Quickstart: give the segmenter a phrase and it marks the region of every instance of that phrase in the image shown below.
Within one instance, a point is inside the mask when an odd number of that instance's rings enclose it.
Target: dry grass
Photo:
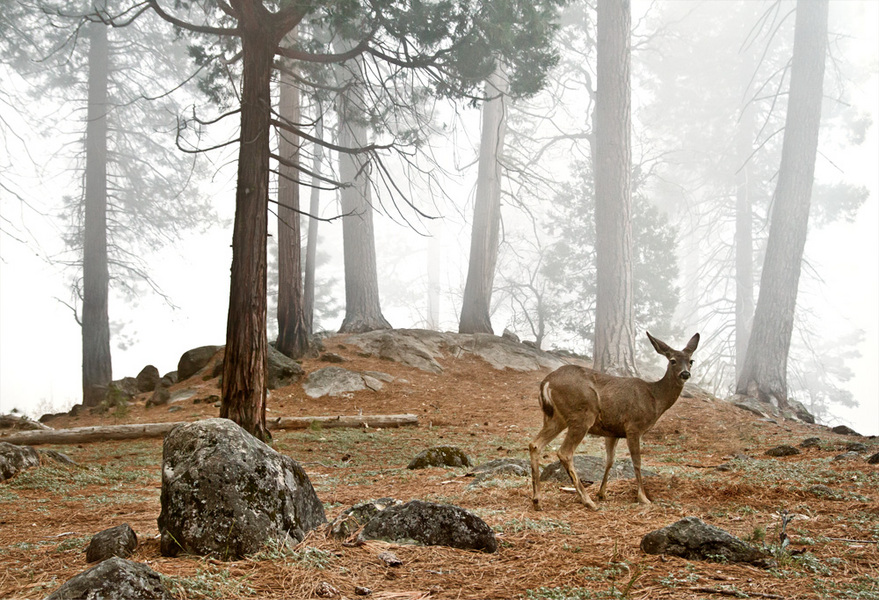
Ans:
[[[422,419],[419,428],[380,431],[318,430],[275,433],[275,447],[302,462],[331,518],[355,502],[384,496],[454,503],[478,513],[499,534],[500,548],[495,554],[377,543],[351,547],[326,537],[323,530],[315,531],[294,551],[271,548],[246,560],[222,562],[200,557],[165,558],[159,554],[156,519],[159,513],[161,441],[111,442],[60,448],[83,466],[79,469],[45,465],[0,486],[0,598],[40,598],[86,567],[84,549],[92,533],[128,521],[141,540],[134,558],[166,576],[177,598],[314,598],[324,582],[352,599],[358,586],[372,589],[372,598],[410,600],[421,598],[635,598],[879,598],[879,471],[874,465],[831,462],[846,440],[823,429],[790,423],[765,424],[746,412],[707,397],[682,398],[645,438],[644,465],[659,474],[646,482],[655,503],[647,507],[636,505],[633,481],[612,482],[600,512],[589,512],[555,484],[546,485],[541,513],[530,509],[530,480],[503,477],[472,488],[463,470],[429,469],[409,472],[404,465],[418,450],[441,443],[461,446],[480,462],[504,456],[522,456],[541,419],[534,394],[544,372],[495,371],[478,359],[445,359],[445,373],[434,375],[373,358],[364,358],[342,338],[335,338],[327,348],[348,358],[347,369],[384,371],[398,378],[380,393],[359,392],[348,397],[312,400],[296,385],[272,393],[269,416],[414,412]],[[777,570],[646,555],[638,547],[643,534],[691,514],[740,536],[776,545],[781,509],[798,515],[788,528],[795,554],[783,554]],[[185,420],[217,415],[212,405],[183,400],[180,411],[168,412],[167,407],[143,408],[143,399],[130,406],[125,422]],[[823,447],[778,460],[762,456],[768,447],[817,435],[826,441]],[[55,428],[115,421],[111,415],[56,419]],[[806,489],[820,482],[843,494],[842,500],[817,497]],[[753,456],[726,473],[712,469],[739,452]],[[404,562],[401,567],[387,567],[376,556],[388,548]],[[215,380],[195,385],[197,399],[217,393]],[[601,454],[600,440],[586,440],[580,451]],[[306,372],[326,365],[315,361],[304,361]]]

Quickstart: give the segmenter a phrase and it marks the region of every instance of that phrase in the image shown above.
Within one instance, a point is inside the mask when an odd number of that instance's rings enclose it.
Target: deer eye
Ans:
[[[677,360],[673,358],[669,359],[670,364],[675,365],[673,364],[677,364]]]
[[[689,363],[691,367],[695,362],[695,361],[691,359],[690,361],[689,359]]]

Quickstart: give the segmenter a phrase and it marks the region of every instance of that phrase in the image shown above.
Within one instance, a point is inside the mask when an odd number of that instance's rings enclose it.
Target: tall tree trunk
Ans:
[[[88,25],[89,43],[89,64],[86,139],[86,182],[84,222],[82,324],[82,375],[83,405],[96,406],[104,400],[112,375],[108,306],[109,278],[107,240],[107,123],[109,66],[108,27],[100,22]]]
[[[241,138],[239,155],[230,293],[222,387],[223,394],[220,416],[231,419],[260,440],[271,439],[265,421],[267,362],[266,314],[266,249],[270,147],[269,138],[271,98],[270,79],[274,50],[277,45],[256,27],[244,26],[242,35],[243,55],[243,79],[241,109]]]
[[[300,172],[299,168],[300,154],[299,138],[295,134],[279,129],[279,154],[288,164],[279,164],[278,195],[278,227],[279,279],[277,315],[279,331],[276,349],[294,360],[305,355],[309,348],[309,337],[304,308],[304,295],[301,265],[301,241],[299,187]],[[299,91],[294,78],[287,70],[292,68],[289,62],[280,74],[279,114],[282,121],[292,124],[298,124],[300,119]],[[295,29],[286,37],[293,44],[297,35]]]
[[[787,363],[792,332],[800,272],[806,238],[820,122],[827,34],[828,0],[798,0],[789,97],[780,169],[770,221],[770,228],[754,319],[744,365],[737,382],[737,392],[769,402],[774,399],[780,407],[788,407],[787,386]]]
[[[320,208],[320,182],[316,177],[312,182],[310,198],[308,226],[304,281],[304,314],[306,329],[309,336],[313,335],[314,316],[315,278],[319,221],[317,219]],[[322,167],[323,147],[319,144],[314,144],[312,171],[315,175],[320,176]],[[320,140],[323,136],[323,120],[319,115],[315,123],[315,137]],[[320,105],[318,105],[318,115],[321,114]]]
[[[754,310],[753,238],[752,229],[753,220],[751,190],[751,167],[750,163],[753,146],[752,142],[754,130],[755,114],[750,102],[743,110],[737,130],[737,157],[736,164],[738,171],[736,178],[736,227],[735,231],[736,271],[735,355],[736,377],[741,375],[747,350]]]
[[[505,96],[509,85],[505,73],[499,68],[486,80],[485,95],[493,98],[482,103],[482,124],[477,183],[472,230],[468,275],[466,281],[459,324],[459,333],[493,333],[490,317],[490,305],[498,253],[500,220],[501,174],[500,158],[503,152],[506,127],[506,115]]]
[[[594,369],[620,374],[636,374],[634,338],[633,273],[630,182],[631,178],[631,143],[630,40],[631,18],[628,0],[599,0],[597,12],[597,92],[593,126],[595,138],[594,152],[597,292],[594,349]]]
[[[344,186],[340,191],[341,205],[343,216],[343,233],[346,312],[340,331],[344,333],[357,333],[392,328],[381,312],[379,295],[370,182],[369,176],[370,164],[364,154],[352,154],[341,152],[339,158],[340,179]],[[342,93],[339,102],[339,146],[353,148],[365,147],[368,138],[366,127],[359,119],[357,88],[355,83]]]

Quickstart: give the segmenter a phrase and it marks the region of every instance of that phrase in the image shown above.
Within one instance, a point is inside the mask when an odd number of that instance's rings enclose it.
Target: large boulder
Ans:
[[[303,469],[290,457],[280,454],[227,419],[215,418],[177,426],[164,439],[161,499],[161,511],[158,521],[161,536],[160,549],[163,555],[174,556],[182,552],[200,555],[215,555],[225,559],[234,559],[258,551],[268,539],[290,544],[301,541],[308,531],[326,522],[323,507]]]
[[[326,396],[333,397],[352,392],[370,389],[374,391],[382,388],[382,382],[374,376],[376,372],[361,373],[335,366],[329,366],[310,373],[307,379],[303,384],[303,388],[308,397],[315,398]]]
[[[496,551],[498,544],[494,532],[481,518],[466,510],[456,506],[413,500],[405,504],[388,506],[371,518],[358,536],[360,540],[381,540],[399,543],[414,541],[426,545],[436,545],[490,552]]]
[[[646,534],[640,544],[641,550],[649,554],[661,554],[677,556],[690,560],[702,560],[718,562],[740,562],[762,567],[770,567],[774,562],[766,552],[747,543],[723,530],[708,524],[695,517],[687,517],[670,525]]]
[[[213,357],[223,346],[202,346],[188,351],[183,354],[178,361],[177,376],[179,381],[183,381],[194,375],[208,364]]]
[[[13,477],[18,473],[22,471],[40,465],[40,455],[38,451],[29,446],[20,446],[11,444],[4,442],[0,442],[0,481],[4,481]]]
[[[160,575],[146,565],[117,557],[112,557],[70,579],[45,598],[45,600],[70,600],[75,599],[96,600],[173,600],[173,597],[162,581]]]
[[[136,377],[137,390],[140,392],[147,392],[154,391],[161,380],[160,374],[157,368],[152,365],[146,365]]]
[[[291,385],[299,381],[304,374],[302,367],[296,362],[271,346],[269,344],[267,353],[268,359],[267,387],[272,390]]]

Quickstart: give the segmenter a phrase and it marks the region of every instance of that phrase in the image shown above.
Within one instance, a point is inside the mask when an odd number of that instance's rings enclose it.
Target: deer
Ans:
[[[642,504],[651,504],[644,488],[641,472],[641,438],[679,398],[694,362],[691,358],[698,345],[700,337],[698,332],[691,338],[683,350],[677,351],[647,332],[647,336],[657,353],[666,357],[668,362],[665,374],[659,381],[649,382],[639,378],[614,376],[576,365],[565,365],[548,374],[539,386],[539,400],[543,415],[543,427],[529,445],[533,491],[532,500],[534,510],[540,510],[540,475],[539,456],[544,447],[567,428],[567,433],[556,455],[570,477],[582,503],[593,511],[599,509],[586,491],[573,466],[574,452],[587,433],[604,438],[606,455],[605,470],[597,495],[599,500],[603,500],[618,440],[626,438],[637,483],[637,501]]]

